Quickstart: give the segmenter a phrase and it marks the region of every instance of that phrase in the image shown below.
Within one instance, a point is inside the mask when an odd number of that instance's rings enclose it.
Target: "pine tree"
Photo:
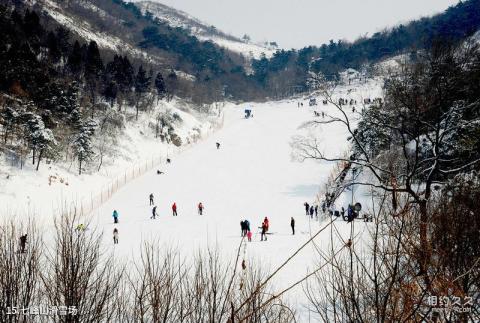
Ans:
[[[43,157],[54,157],[57,144],[56,140],[51,129],[46,128],[44,123],[41,117],[33,112],[27,111],[20,116],[24,123],[24,132],[26,141],[29,147],[32,151],[32,162],[33,164],[37,163],[36,170],[38,170],[41,161]],[[32,106],[29,102],[27,106],[31,107]]]
[[[95,41],[90,41],[86,52],[85,65],[85,78],[88,89],[89,89],[92,107],[92,118],[93,116],[93,108],[96,102],[96,94],[99,87],[99,83],[100,77],[103,73],[104,67],[102,59],[97,45]]]
[[[143,66],[140,66],[137,74],[135,79],[135,83],[136,105],[136,120],[138,120],[139,109],[140,101],[145,93],[148,91],[150,85],[151,79],[147,74]]]
[[[36,170],[38,171],[40,163],[43,157],[48,157],[52,158],[56,156],[56,150],[57,142],[55,138],[51,129],[44,128],[46,129],[40,130],[36,133],[35,132],[35,137],[36,147],[38,151],[38,157]]]
[[[8,135],[12,133],[17,123],[18,117],[19,119],[19,115],[15,110],[15,109],[9,106],[8,106],[0,112],[0,123],[4,132],[3,136],[4,142],[6,145],[8,139]]]
[[[82,70],[83,64],[83,58],[82,49],[78,41],[75,41],[74,45],[72,49],[68,58],[68,62],[67,66],[68,68],[74,75],[79,76]]]
[[[106,99],[110,102],[110,105],[113,109],[113,106],[114,102],[117,97],[118,89],[116,82],[112,80],[106,86],[103,93]]]
[[[155,80],[155,86],[157,93],[159,99],[163,99],[165,97],[166,93],[166,89],[165,82],[161,73],[159,72],[156,77]]]
[[[90,119],[86,119],[88,120],[81,121],[79,125],[78,131],[75,135],[72,144],[74,155],[77,159],[79,163],[79,175],[81,175],[82,171],[83,164],[91,159],[94,154],[92,140],[97,124],[94,120]]]

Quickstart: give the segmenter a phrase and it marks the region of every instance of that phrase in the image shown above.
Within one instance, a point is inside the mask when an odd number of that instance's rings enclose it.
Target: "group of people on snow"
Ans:
[[[250,242],[252,241],[252,237],[253,235],[250,227],[250,223],[248,220],[244,220],[240,222],[241,230],[241,236],[243,237],[247,237],[248,241]],[[269,229],[269,222],[268,217],[265,217],[259,229],[261,229],[261,241],[267,241],[267,233]]]
[[[311,217],[312,219],[313,217],[314,214],[317,219],[318,217],[318,205],[309,205],[306,201],[304,204],[306,215]]]
[[[331,216],[341,217],[345,221],[350,222],[359,217],[359,210],[356,210],[356,206],[348,205],[347,210],[342,206],[340,210],[337,210],[336,206],[328,197],[326,200],[322,201],[321,206],[321,210],[323,214],[327,213]],[[312,218],[314,214],[318,219],[318,205],[310,205],[306,202],[304,203],[305,211],[306,215]],[[365,216],[364,218],[365,222],[372,221],[373,218]],[[361,205],[358,203],[360,206],[361,209]]]

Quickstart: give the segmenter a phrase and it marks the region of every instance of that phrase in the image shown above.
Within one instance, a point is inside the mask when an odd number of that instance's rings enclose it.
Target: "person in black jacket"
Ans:
[[[292,235],[295,235],[295,221],[293,217],[291,217],[291,221],[290,223],[292,230]]]
[[[26,249],[27,238],[27,234],[20,236],[20,251],[21,253],[25,253],[26,252],[25,248]]]
[[[309,209],[310,207],[308,203],[306,201],[304,204],[307,217],[309,214]]]

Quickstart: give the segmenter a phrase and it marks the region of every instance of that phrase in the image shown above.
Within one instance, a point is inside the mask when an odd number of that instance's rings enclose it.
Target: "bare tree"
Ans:
[[[24,322],[24,316],[19,312],[16,314],[7,314],[8,312],[13,313],[24,308],[29,309],[30,306],[38,306],[40,299],[40,291],[39,276],[41,268],[41,239],[37,228],[33,222],[22,224],[12,220],[6,220],[0,227],[0,321],[5,322]],[[22,247],[20,239],[23,236],[26,238]]]
[[[77,313],[69,311],[66,315],[53,316],[53,322],[103,322],[112,320],[117,305],[115,297],[123,274],[122,267],[115,262],[112,256],[106,255],[101,247],[102,235],[96,229],[89,226],[78,226],[82,219],[75,210],[63,215],[55,221],[55,233],[54,244],[46,254],[46,267],[41,274],[46,296],[50,304],[58,306],[75,307]]]
[[[325,120],[313,120],[305,126],[320,126],[332,123],[342,124],[350,135],[353,151],[349,158],[324,155],[316,138],[295,138],[293,145],[300,159],[317,159],[327,161],[340,161],[352,165],[352,169],[363,171],[367,180],[357,180],[344,182],[344,187],[356,186],[369,186],[381,191],[388,192],[394,209],[398,208],[396,201],[400,196],[407,196],[419,212],[419,241],[417,252],[423,256],[419,258],[419,272],[426,278],[425,283],[429,284],[427,273],[431,251],[428,235],[428,223],[430,219],[428,208],[435,187],[441,187],[452,175],[464,172],[477,165],[480,160],[480,155],[466,153],[472,142],[462,143],[464,137],[473,132],[479,119],[478,113],[479,101],[475,95],[461,96],[469,92],[470,84],[458,81],[458,74],[471,78],[476,72],[473,62],[477,61],[479,54],[477,46],[457,48],[441,46],[434,49],[420,61],[414,64],[406,63],[399,72],[385,79],[385,102],[379,101],[361,113],[350,113],[347,108],[335,99],[335,84],[327,81],[320,75],[313,76],[310,82],[317,90],[335,109],[335,113],[327,114]],[[361,118],[357,126],[357,117]]]

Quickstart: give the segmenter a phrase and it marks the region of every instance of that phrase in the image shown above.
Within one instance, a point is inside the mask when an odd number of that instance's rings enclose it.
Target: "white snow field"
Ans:
[[[300,126],[315,118],[313,110],[335,115],[336,109],[330,105],[322,105],[321,98],[317,98],[318,106],[308,108],[308,98],[294,100],[236,105],[230,104],[224,109],[224,126],[179,153],[170,154],[171,164],[161,164],[122,187],[107,201],[92,212],[90,226],[95,226],[104,231],[104,244],[107,249],[112,250],[117,258],[134,262],[138,257],[142,242],[153,241],[163,248],[177,248],[186,258],[207,247],[218,247],[225,261],[232,261],[241,241],[240,220],[249,219],[254,234],[252,242],[247,242],[247,260],[263,268],[265,273],[272,272],[324,225],[328,224],[329,218],[323,217],[318,221],[305,216],[303,202],[313,203],[332,172],[335,164],[310,160],[301,163],[292,158],[291,137],[313,133],[327,156],[339,156],[348,150],[347,133],[342,125],[334,123],[308,130]],[[72,195],[36,181],[24,174],[3,188],[2,204],[24,219],[26,201],[36,190],[38,198],[31,200],[37,221],[46,224],[45,236],[52,230],[52,215],[58,207],[53,205]],[[316,268],[322,260],[311,243],[274,277],[272,283],[275,291],[283,290]],[[379,96],[380,88],[378,81],[341,87],[336,90],[336,96],[361,101],[365,98]],[[300,322],[316,321],[305,308],[308,303],[301,284],[285,294],[285,299],[296,311]],[[89,194],[89,183],[99,185],[96,176],[78,177],[71,175],[69,189],[81,196],[82,189]],[[327,249],[333,231],[333,239],[341,243],[337,233],[329,228],[315,239],[318,249]],[[258,228],[265,216],[271,221],[267,242],[261,242]],[[339,219],[334,224],[344,240],[349,238],[351,226]],[[153,138],[148,146],[142,141],[131,141],[143,145],[131,152],[141,158],[143,149],[155,150]],[[158,216],[155,220],[150,219],[152,208],[149,204],[149,193],[154,193]],[[338,199],[337,208],[346,207],[350,192],[345,194]],[[365,226],[364,222],[355,222],[355,234],[360,238]],[[112,234],[114,228],[119,229],[119,244],[114,246]],[[245,107],[253,108],[253,118],[244,119]],[[120,224],[113,224],[112,210],[118,210]],[[296,235],[292,235],[290,225],[291,216],[296,220]],[[172,217],[171,206],[175,201],[178,207],[178,217]],[[196,214],[199,201],[206,207],[202,216]],[[355,200],[365,200],[360,192],[355,192]],[[157,140],[158,151],[166,151]],[[198,125],[193,121],[187,121],[189,127]],[[217,150],[215,142],[221,142],[221,147]],[[157,175],[157,168],[165,174]],[[301,100],[303,107],[296,106]],[[348,106],[346,112],[352,114]],[[5,196],[5,191],[13,193]]]
[[[210,137],[174,158],[170,164],[159,169],[166,174],[158,175],[154,170],[135,180],[120,190],[94,214],[93,224],[103,227],[105,234],[105,243],[113,248],[117,256],[133,259],[137,256],[142,241],[155,241],[166,248],[174,246],[187,256],[207,247],[218,246],[226,260],[232,260],[241,241],[240,220],[249,219],[254,234],[253,241],[247,244],[248,259],[269,270],[273,270],[283,262],[329,220],[318,221],[312,220],[305,216],[303,202],[313,203],[320,186],[330,174],[333,164],[316,162],[311,160],[301,163],[292,159],[292,149],[290,145],[293,136],[307,131],[299,128],[303,123],[313,118],[313,111],[304,100],[304,107],[298,109],[297,101],[289,101],[242,105],[225,109],[225,126]],[[273,285],[278,290],[288,287],[315,267],[319,258],[313,246],[309,245],[275,277]],[[326,154],[334,156],[348,149],[347,134],[344,128],[337,124],[330,124],[316,130]],[[302,287],[298,286],[287,294],[286,298],[305,319],[307,314],[304,309],[306,302]],[[264,217],[269,217],[271,234],[266,242],[260,242],[259,227]],[[327,246],[331,232],[329,228],[315,240],[319,247]],[[155,220],[150,219],[152,208],[149,204],[149,193],[154,193],[158,216]],[[377,88],[366,87],[353,93],[348,97],[367,97],[369,91],[379,92]],[[351,227],[340,219],[337,228],[348,239]],[[119,245],[113,246],[112,232],[115,227],[119,230]],[[314,110],[334,113],[334,106],[324,106],[320,104]],[[243,110],[246,106],[253,107],[253,118],[245,119]],[[291,216],[296,220],[296,235],[292,236],[290,225]],[[197,215],[197,204],[203,202],[205,208],[203,216]],[[178,217],[172,217],[171,205],[176,202],[178,209]],[[119,214],[119,224],[113,224],[112,213],[116,209]],[[215,142],[221,142],[221,147],[217,150]],[[357,229],[362,230],[362,222]]]

